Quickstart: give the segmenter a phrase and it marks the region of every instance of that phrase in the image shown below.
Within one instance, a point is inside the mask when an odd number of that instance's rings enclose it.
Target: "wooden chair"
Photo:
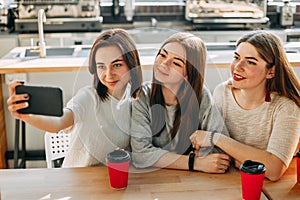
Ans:
[[[70,144],[70,137],[71,135],[66,133],[63,131],[59,131],[58,133],[54,133],[46,132],[44,137],[45,141],[45,152],[46,156],[47,168],[50,168],[61,167],[61,166],[63,159],[68,151]]]

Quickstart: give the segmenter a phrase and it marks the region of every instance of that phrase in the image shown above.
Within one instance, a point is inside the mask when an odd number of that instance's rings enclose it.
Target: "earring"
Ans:
[[[265,102],[271,102],[270,89],[271,91],[270,87],[271,89],[271,81],[272,80],[268,79],[266,85],[266,91]]]

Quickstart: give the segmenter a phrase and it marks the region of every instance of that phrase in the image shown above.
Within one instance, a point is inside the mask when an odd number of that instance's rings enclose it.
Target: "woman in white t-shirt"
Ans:
[[[29,106],[29,102],[21,103],[16,102],[29,99],[27,94],[15,95],[15,87],[22,84],[17,81],[9,86],[10,96],[7,101],[9,110],[14,117],[34,126],[39,129],[55,133],[60,130],[69,128],[72,135],[71,144],[69,151],[64,160],[63,167],[76,167],[97,165],[105,163],[105,157],[107,153],[117,148],[125,149],[129,148],[129,130],[131,111],[130,97],[135,98],[139,92],[142,79],[142,75],[138,53],[135,43],[127,32],[121,29],[113,29],[101,33],[95,41],[91,49],[89,60],[89,71],[93,76],[93,86],[87,86],[79,90],[77,94],[67,103],[62,117],[53,117],[29,114],[19,114],[18,110]]]
[[[223,116],[231,138],[217,133],[212,136],[214,144],[230,155],[235,159],[237,168],[246,160],[252,160],[264,163],[266,167],[266,177],[273,181],[278,180],[286,170],[290,163],[299,141],[300,125],[300,85],[296,75],[286,56],[282,43],[279,37],[274,34],[264,31],[256,31],[245,35],[238,40],[231,67],[232,78],[216,87],[214,94],[215,101],[220,111]],[[203,144],[205,135],[211,135],[211,132],[205,132],[196,131],[190,138],[195,148],[199,148]]]

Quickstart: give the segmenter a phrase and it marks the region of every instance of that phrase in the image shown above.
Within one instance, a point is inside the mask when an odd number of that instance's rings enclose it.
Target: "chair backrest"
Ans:
[[[46,156],[47,168],[53,168],[53,161],[58,160],[56,159],[64,158],[66,154],[68,151],[70,144],[70,140],[71,134],[68,134],[63,131],[59,131],[58,133],[54,133],[46,132],[44,137],[45,141],[45,152]]]

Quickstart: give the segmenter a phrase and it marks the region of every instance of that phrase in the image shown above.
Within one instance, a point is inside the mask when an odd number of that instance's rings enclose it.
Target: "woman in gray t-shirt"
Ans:
[[[142,168],[152,166],[177,169],[192,170],[215,173],[224,173],[229,165],[230,159],[228,155],[222,153],[211,153],[218,151],[211,146],[209,138],[205,149],[195,153],[192,150],[189,136],[198,129],[203,130],[222,132],[227,133],[223,120],[212,100],[211,94],[204,86],[204,74],[206,62],[206,47],[201,39],[189,33],[176,33],[168,38],[161,47],[155,59],[152,83],[144,83],[140,97],[132,102],[131,144],[132,148],[133,164],[137,167]]]

